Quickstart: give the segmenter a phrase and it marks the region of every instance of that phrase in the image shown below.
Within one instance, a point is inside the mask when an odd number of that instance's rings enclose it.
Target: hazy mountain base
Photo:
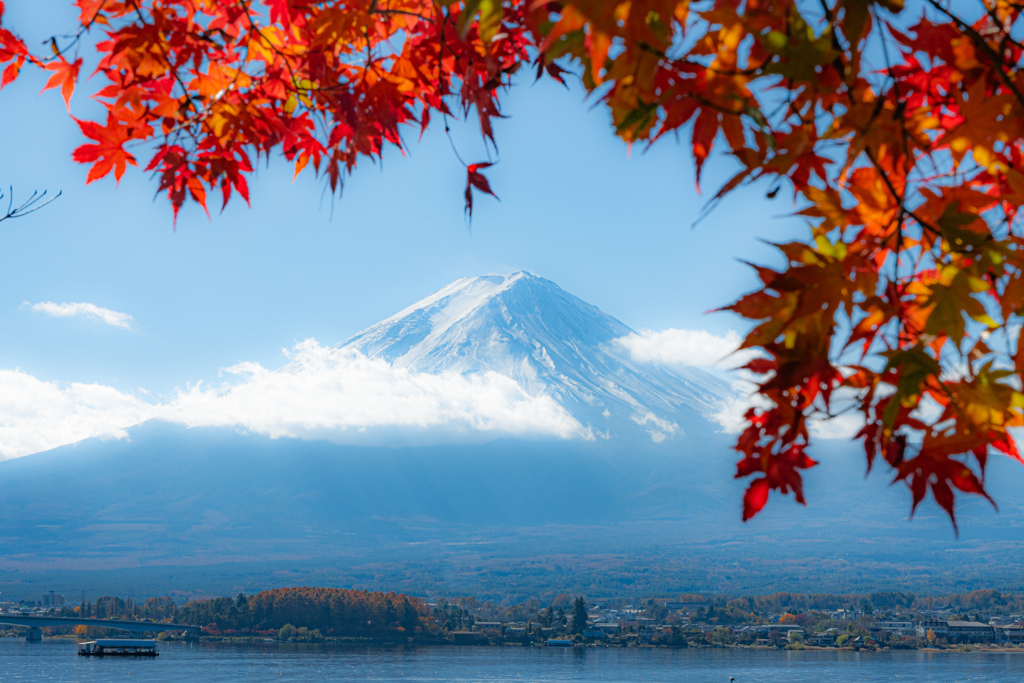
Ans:
[[[0,591],[5,598],[37,599],[48,590],[57,590],[74,599],[83,590],[87,596],[111,594],[143,599],[148,596],[169,594],[180,600],[255,592],[259,589],[299,585],[347,587],[372,590],[394,590],[427,597],[469,595],[484,599],[515,602],[532,597],[547,598],[562,592],[597,597],[676,595],[681,593],[766,594],[782,591],[839,593],[896,590],[926,595],[993,587],[1012,591],[1024,590],[1019,567],[1024,557],[1018,544],[987,544],[967,541],[955,561],[944,556],[943,543],[901,542],[905,552],[898,557],[878,556],[873,547],[862,551],[836,551],[820,558],[818,545],[793,544],[768,559],[732,548],[704,545],[604,553],[539,554],[526,558],[478,549],[428,548],[400,548],[389,551],[366,550],[338,556],[294,561],[238,562],[193,566],[153,566],[98,570],[0,571]],[[635,531],[647,534],[658,531],[645,526]],[[529,552],[528,544],[515,549]]]
[[[91,441],[0,464],[0,591],[32,599],[40,589],[145,596],[181,591],[190,595],[219,595],[289,585],[325,585],[406,591],[419,595],[472,595],[494,599],[576,592],[590,595],[725,592],[909,590],[924,594],[987,587],[1020,590],[1024,585],[1018,568],[1024,558],[1024,510],[1018,493],[1024,483],[1024,470],[997,458],[989,484],[1003,511],[997,515],[983,501],[964,499],[960,512],[961,539],[955,540],[948,520],[930,502],[923,505],[917,520],[907,523],[908,495],[875,476],[863,483],[863,456],[847,445],[807,476],[808,509],[779,497],[751,524],[739,523],[740,483],[734,481],[727,437],[715,435],[633,447],[625,454],[612,443],[505,440],[483,445],[406,448],[362,448],[150,423],[131,429],[131,441]]]

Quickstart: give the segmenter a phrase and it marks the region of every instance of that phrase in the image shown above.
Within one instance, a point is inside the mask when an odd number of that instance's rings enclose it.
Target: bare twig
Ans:
[[[29,198],[16,207],[14,205],[14,198],[13,189],[11,186],[9,190],[10,195],[7,209],[5,213],[0,215],[0,222],[9,219],[21,218],[35,212],[49,204],[61,196],[62,191],[48,198],[46,189],[42,192],[34,191]],[[0,200],[3,199],[4,193],[0,190]]]

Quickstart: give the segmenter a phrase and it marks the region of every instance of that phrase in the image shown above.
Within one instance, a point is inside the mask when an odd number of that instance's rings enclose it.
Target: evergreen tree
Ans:
[[[578,596],[573,603],[572,623],[571,630],[573,634],[582,634],[587,626],[587,606],[583,596]]]

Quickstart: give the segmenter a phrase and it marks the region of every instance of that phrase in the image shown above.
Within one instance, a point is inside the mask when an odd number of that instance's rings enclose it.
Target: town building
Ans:
[[[865,613],[859,610],[836,609],[838,610],[827,611],[826,614],[828,614],[831,619],[842,621],[852,621],[864,617]]]
[[[930,630],[936,638],[945,638],[948,633],[948,622],[943,619],[928,619],[920,621],[916,627],[917,635],[922,638],[926,638]]]
[[[951,642],[963,643],[966,642],[991,642],[995,640],[995,630],[991,625],[972,621],[949,621],[947,639]]]
[[[503,629],[503,622],[490,622],[478,621],[473,624],[473,630],[479,632],[480,632],[492,629],[501,633]]]
[[[702,609],[706,610],[709,606],[709,603],[705,602],[682,602],[670,601],[665,603],[666,608],[671,611],[686,610],[691,611],[695,611],[698,609]]]
[[[1024,623],[1006,625],[996,630],[1002,632],[1002,641],[1010,643],[1024,643]]]
[[[912,621],[892,620],[882,620],[877,622],[878,627],[888,631],[899,633],[902,635],[908,635],[914,633],[915,627]]]
[[[804,638],[806,643],[813,646],[824,647],[830,647],[835,645],[836,639],[836,634],[834,629],[831,629],[826,632],[808,635]]]
[[[744,627],[739,630],[744,631],[765,634],[773,632],[778,632],[786,635],[792,631],[801,632],[805,631],[802,627],[796,624],[762,624],[758,625],[752,625]]]
[[[926,638],[930,630],[938,638],[943,638],[952,643],[991,642],[996,640],[995,628],[991,625],[973,621],[954,621],[935,619],[921,620],[916,628],[917,636]]]
[[[47,593],[43,593],[41,604],[43,607],[54,608],[60,608],[64,606],[65,598],[62,594],[58,594],[51,590]]]

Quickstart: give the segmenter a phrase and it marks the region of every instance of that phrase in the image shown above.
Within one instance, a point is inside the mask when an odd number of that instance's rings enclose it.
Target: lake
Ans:
[[[1014,682],[1024,681],[1024,653],[1003,653],[794,651],[730,649],[571,648],[475,647],[361,647],[324,645],[197,643],[160,643],[161,657],[149,659],[92,658],[77,656],[77,645],[69,640],[47,640],[31,643],[13,637],[0,639],[0,681],[36,680],[61,681],[103,681],[133,679],[152,681],[198,681],[205,683],[242,680],[421,681],[657,681],[728,682],[731,675],[739,683],[795,681],[935,683],[973,681]]]

